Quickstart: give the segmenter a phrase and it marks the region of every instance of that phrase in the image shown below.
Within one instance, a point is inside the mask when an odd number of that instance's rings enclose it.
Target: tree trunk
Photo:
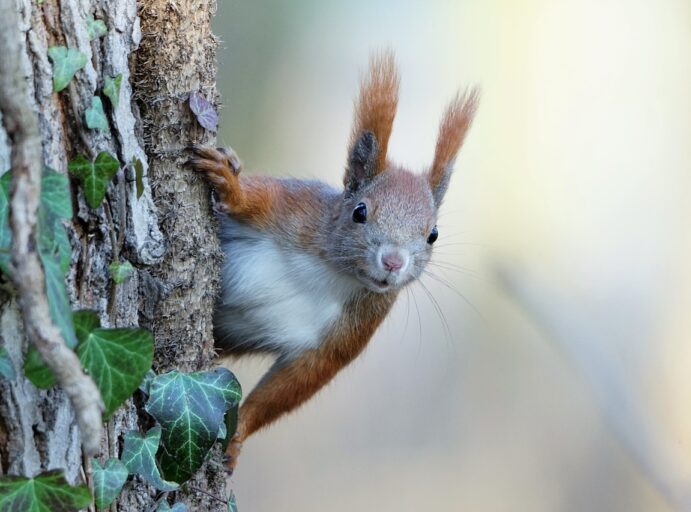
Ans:
[[[69,229],[73,258],[66,282],[73,308],[97,310],[104,327],[142,326],[153,332],[155,342],[154,371],[177,369],[188,371],[208,367],[213,356],[212,314],[220,257],[205,183],[182,168],[185,147],[193,142],[214,143],[213,137],[197,124],[187,104],[188,94],[195,90],[214,103],[216,70],[215,57],[216,41],[210,30],[210,18],[215,6],[214,0],[145,1],[125,0],[15,0],[19,12],[24,56],[23,65],[38,117],[45,164],[66,175],[68,161],[80,153],[90,159],[103,150],[117,157],[122,166],[108,189],[105,202],[97,209],[89,208],[76,181],[72,185],[74,217]],[[0,380],[0,474],[32,476],[49,469],[62,469],[71,484],[85,479],[79,434],[71,405],[59,387],[41,392],[20,375],[15,381]],[[219,450],[175,498],[190,505],[191,510],[228,510],[222,502],[227,496]],[[104,431],[101,459],[120,455],[123,431],[149,429],[151,421],[142,409],[142,397],[136,394],[114,414]],[[0,333],[15,367],[20,370],[27,345],[17,302],[5,282],[0,290]],[[63,91],[54,93],[48,47],[63,46],[79,50],[89,58]],[[117,108],[104,100],[109,131],[88,130],[83,116],[94,95],[103,97],[104,77],[122,74],[122,83]],[[155,502],[156,491],[138,478],[127,483],[116,505],[119,510],[149,510]],[[137,271],[122,284],[114,285],[107,267],[115,260],[130,261]],[[0,119],[0,174],[9,168],[11,145]],[[90,41],[86,21],[91,17],[105,22],[107,33]],[[143,190],[138,190],[134,161],[143,163]]]

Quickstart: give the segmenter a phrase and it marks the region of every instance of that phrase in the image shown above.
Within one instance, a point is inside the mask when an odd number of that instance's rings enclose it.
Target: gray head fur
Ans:
[[[414,174],[402,168],[394,168],[389,163],[382,173],[373,168],[377,159],[378,145],[373,133],[365,131],[353,146],[345,179],[346,186],[340,206],[334,213],[331,229],[327,236],[327,258],[341,271],[350,275],[366,288],[379,292],[384,292],[399,289],[420,276],[431,255],[432,245],[427,241],[436,223],[437,207],[427,176]],[[365,204],[366,222],[354,221],[353,212],[360,204]],[[395,261],[394,267],[386,267],[388,261]]]

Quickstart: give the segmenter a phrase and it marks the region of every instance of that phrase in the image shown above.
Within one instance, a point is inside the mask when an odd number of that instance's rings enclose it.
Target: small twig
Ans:
[[[87,481],[87,476],[84,465],[84,458],[85,456],[83,454],[82,459],[83,461],[81,466],[80,467],[80,471],[82,479],[82,481],[86,483]]]
[[[83,120],[83,116],[79,112],[80,103],[78,91],[74,81],[71,80],[66,91],[70,99],[70,104],[73,111],[73,118],[77,125],[77,131],[82,143],[82,148],[87,157],[88,158],[93,160],[96,156],[95,152],[87,135],[88,131]]]
[[[107,428],[106,433],[107,431],[108,449],[108,458],[116,458],[119,454],[117,453],[116,444],[117,440],[116,439],[113,418],[111,417],[107,423]]]
[[[117,186],[120,199],[118,203],[120,216],[120,228],[118,234],[118,247],[120,251],[124,245],[127,226],[127,206],[126,208],[127,194],[125,184],[126,169],[127,165],[125,168],[121,169],[122,176],[119,176]]]
[[[118,263],[119,261],[119,251],[120,247],[116,236],[115,229],[114,221],[111,208],[108,200],[105,200],[103,203],[105,213],[109,228],[108,230],[112,246],[112,250],[113,262]]]
[[[83,453],[82,458],[82,469],[83,475],[85,482],[89,489],[93,490],[93,479],[91,461],[90,457]],[[95,506],[92,502],[88,507],[89,512],[95,512]]]
[[[117,458],[118,454],[115,445],[116,442],[114,428],[113,418],[112,417],[107,420],[106,426],[106,434],[107,456],[108,459],[113,458]],[[117,512],[118,495],[109,507],[110,512]]]
[[[201,489],[195,487],[187,486],[187,489],[194,492],[198,492],[204,494],[209,497],[222,503],[227,504],[227,500],[218,497],[208,492]]]
[[[119,264],[119,247],[117,238],[115,232],[115,227],[112,212],[108,200],[103,202],[104,210],[108,225],[108,230],[111,242],[112,250],[112,263]],[[108,305],[108,315],[112,326],[115,316],[116,297],[117,289],[117,284],[111,277]]]
[[[100,445],[103,402],[93,380],[83,372],[77,354],[65,345],[60,332],[51,319],[45,289],[44,273],[37,252],[37,211],[39,204],[42,168],[42,150],[36,113],[30,108],[30,98],[24,71],[21,64],[23,60],[21,44],[22,39],[17,11],[12,2],[0,4],[0,51],[3,57],[0,61],[0,109],[6,131],[12,142],[12,181],[10,207],[10,224],[13,238],[11,278],[17,290],[18,300],[24,323],[27,338],[32,341],[72,403],[79,425],[84,453],[90,455],[98,453]]]

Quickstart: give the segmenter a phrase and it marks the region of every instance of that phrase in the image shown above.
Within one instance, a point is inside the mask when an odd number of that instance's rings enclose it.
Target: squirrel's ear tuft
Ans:
[[[396,67],[395,57],[393,51],[386,50],[375,54],[370,59],[368,76],[362,82],[358,98],[355,104],[354,120],[348,156],[349,160],[349,169],[346,173],[344,181],[347,187],[352,180],[349,175],[353,157],[358,151],[358,146],[366,143],[365,138],[371,137],[375,141],[376,157],[370,170],[370,179],[385,170],[388,144],[398,103],[399,77]]]
[[[346,188],[350,193],[354,193],[373,178],[376,174],[376,168],[379,152],[379,148],[377,140],[374,134],[370,131],[364,131],[355,141],[351,148],[344,184]]]
[[[428,175],[428,179],[431,187],[436,205],[440,205],[448,186],[456,156],[462,145],[475,114],[479,99],[479,93],[476,88],[456,95],[447,108],[440,125],[433,163]]]

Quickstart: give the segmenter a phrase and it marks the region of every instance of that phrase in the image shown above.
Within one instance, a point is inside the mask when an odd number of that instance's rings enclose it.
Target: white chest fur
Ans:
[[[357,284],[350,277],[342,275],[318,257],[299,250],[279,245],[271,236],[226,217],[221,223],[221,240],[226,259],[224,264],[222,296],[216,315],[217,342],[222,346],[240,347],[244,344],[290,355],[318,346],[325,332],[338,318],[348,297],[356,290]]]

